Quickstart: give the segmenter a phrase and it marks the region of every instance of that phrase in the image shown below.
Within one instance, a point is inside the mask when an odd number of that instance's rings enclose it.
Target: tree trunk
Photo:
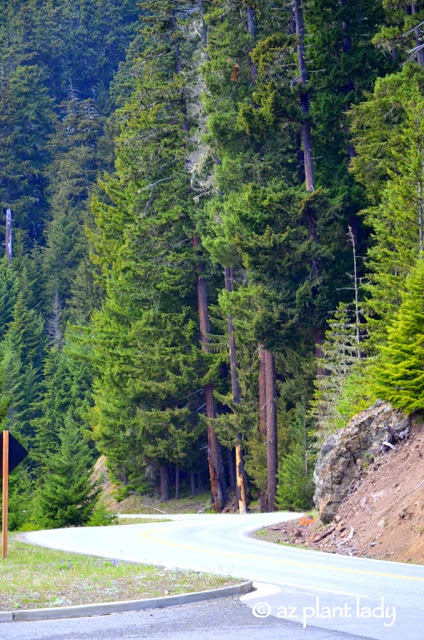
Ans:
[[[275,359],[273,354],[269,351],[265,350],[264,358],[265,362],[266,396],[267,428],[267,503],[268,511],[275,511],[275,502],[277,483],[277,462],[278,458],[277,443],[277,424],[276,401],[276,386]]]
[[[241,444],[238,437],[235,449],[236,459],[236,480],[237,484],[236,493],[238,504],[240,514],[247,514],[247,481],[243,463],[242,450]]]
[[[229,485],[232,492],[236,495],[236,475],[234,459],[234,453],[233,449],[227,448],[227,461],[228,467]]]
[[[309,97],[308,93],[305,89],[301,94],[301,108],[302,120],[301,131],[304,161],[305,183],[306,190],[310,192],[315,191],[314,163],[312,152],[312,145],[311,128],[309,120]],[[294,0],[294,13],[296,32],[298,39],[297,51],[299,76],[302,87],[306,87],[307,83],[307,73],[304,38],[304,24],[301,0]],[[309,235],[317,239],[316,232],[316,223],[308,226]]]
[[[201,472],[198,472],[197,477],[198,475],[198,492],[201,493],[205,490],[204,489]]]
[[[236,484],[237,488],[236,493],[238,502],[239,512],[243,514],[247,512],[247,479],[244,468],[242,448],[241,445],[241,437],[237,433],[236,440]],[[227,318],[229,349],[230,365],[232,391],[234,404],[239,404],[240,398],[239,383],[237,369],[236,346],[234,334],[234,328],[232,316],[230,314]],[[233,274],[230,268],[224,268],[225,288],[227,292],[231,293],[233,289]]]
[[[262,345],[259,345],[258,350],[258,361],[259,365],[258,372],[258,388],[259,410],[259,430],[261,435],[263,436],[264,442],[267,442],[267,405],[266,388],[265,365],[265,350]],[[260,508],[261,512],[268,512],[267,499],[267,490],[262,488],[260,496]]]
[[[11,264],[12,260],[13,253],[12,246],[12,213],[11,209],[7,209],[6,214],[6,240],[5,244],[6,248],[6,257],[9,264]]]
[[[161,502],[165,502],[169,501],[170,497],[170,489],[169,472],[169,468],[167,464],[160,464],[160,482]]]
[[[266,510],[271,511],[275,509],[276,477],[277,464],[276,427],[275,381],[275,362],[273,354],[259,346],[259,416],[261,433],[266,433],[267,449],[267,493],[266,497],[261,494],[261,511],[263,506]],[[253,8],[247,8],[247,21],[248,31],[253,44],[256,36],[255,15]],[[251,63],[251,84],[255,85],[257,71],[253,61]],[[265,402],[263,402],[263,395],[265,391]],[[272,368],[273,377],[269,374]],[[261,363],[261,351],[263,360]],[[272,401],[268,395],[272,395]],[[270,410],[270,406],[274,407]]]
[[[259,370],[259,374],[258,378],[259,382],[259,425],[260,433],[264,436],[266,436],[267,429],[266,406],[266,389],[265,366],[265,350],[262,345],[259,345],[258,352]]]
[[[222,511],[226,500],[226,489],[220,444],[218,440],[211,421],[216,418],[216,410],[214,396],[214,386],[212,382],[204,386],[204,391],[206,407],[206,415],[209,419],[207,428],[208,448],[208,457],[211,486],[214,508],[217,511]],[[199,322],[202,351],[208,354],[210,341],[209,337],[210,329],[206,285],[202,274],[204,270],[204,266],[200,259],[200,241],[198,237],[194,237],[192,243],[198,257],[196,281],[197,289]]]
[[[255,16],[255,12],[253,8],[247,7],[247,20],[248,32],[251,37],[252,43],[253,44],[255,40],[256,34]],[[252,59],[250,59],[251,77],[251,84],[254,85],[256,81],[257,69]]]
[[[301,94],[301,112],[302,116],[301,133],[303,152],[305,183],[305,187],[308,192],[315,192],[315,175],[312,143],[311,126],[309,120],[310,107],[309,106],[309,95],[306,89],[308,79],[306,62],[305,45],[304,41],[305,35],[302,5],[302,0],[294,0],[294,14],[296,34],[298,38],[297,54],[298,62],[298,72],[303,90]],[[320,347],[324,338],[324,331],[323,327],[313,328],[313,336],[315,343],[315,354],[317,359],[322,358],[322,351]],[[307,214],[307,221],[308,234],[314,243],[318,243],[317,221],[311,214]],[[317,259],[313,259],[310,264],[311,276],[314,280],[318,276],[319,266]],[[317,373],[318,376],[325,374],[322,368],[318,366]],[[314,288],[314,295],[318,294],[315,286]]]
[[[175,499],[179,499],[180,478],[180,471],[178,466],[176,466],[175,471]]]
[[[195,481],[195,477],[194,472],[190,472],[190,476],[191,492],[192,496],[195,496],[196,492]]]
[[[211,422],[208,421],[207,431],[208,449],[208,460],[213,501],[215,511],[221,511],[225,505],[226,497],[226,486],[220,445]],[[201,344],[203,352],[209,353],[209,338],[210,328],[206,285],[203,277],[204,265],[201,258],[200,241],[199,237],[193,237],[192,245],[198,257],[196,268],[196,283]],[[214,386],[212,382],[204,386],[204,392],[207,418],[212,420],[216,418],[216,412],[214,396]],[[176,71],[177,75],[182,71],[180,50],[177,40],[175,45]],[[187,116],[187,110],[184,98],[182,98],[182,115]],[[207,37],[206,27],[203,22],[203,43]],[[189,129],[186,118],[183,123],[183,130],[188,131]],[[202,2],[200,0],[198,5],[203,20],[203,13]],[[174,16],[174,25],[176,28],[176,21]]]
[[[419,48],[417,52],[417,61],[420,66],[424,66],[424,50],[423,48]],[[421,28],[417,28],[415,31],[416,37],[416,47],[422,47],[423,43],[421,36],[420,29]],[[412,4],[411,5],[411,13],[414,15],[418,13],[418,9],[415,3],[414,3]]]

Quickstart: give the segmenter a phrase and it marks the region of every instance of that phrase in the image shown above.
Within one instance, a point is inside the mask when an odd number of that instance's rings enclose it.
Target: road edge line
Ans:
[[[13,622],[21,622],[97,616],[127,612],[169,607],[238,595],[245,595],[254,589],[252,580],[237,585],[216,589],[164,597],[136,600],[89,604],[85,605],[27,610],[19,610],[11,612],[0,612],[0,623]]]

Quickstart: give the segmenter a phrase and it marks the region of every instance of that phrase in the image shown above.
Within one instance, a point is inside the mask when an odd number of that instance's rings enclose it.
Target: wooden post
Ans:
[[[8,487],[9,465],[9,431],[5,430],[3,433],[3,448],[2,473],[3,477],[2,478],[3,483],[2,486],[2,558],[4,559],[7,554],[7,544],[8,540],[7,536],[8,530]]]
[[[6,243],[5,241],[6,249],[6,257],[9,264],[12,262],[12,253],[13,255],[12,248],[12,213],[11,209],[7,209],[6,214]]]

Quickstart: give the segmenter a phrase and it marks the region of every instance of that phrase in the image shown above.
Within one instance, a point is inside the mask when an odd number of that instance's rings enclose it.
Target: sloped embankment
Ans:
[[[267,538],[277,542],[294,543],[329,552],[424,564],[424,425],[411,420],[408,436],[390,447],[382,447],[371,463],[366,464],[364,456],[344,496],[332,521],[325,526],[319,519],[307,525],[308,520],[280,525],[272,527]]]

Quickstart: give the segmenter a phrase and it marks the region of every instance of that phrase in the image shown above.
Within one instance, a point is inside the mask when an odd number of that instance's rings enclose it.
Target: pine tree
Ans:
[[[34,240],[39,240],[41,235],[43,220],[47,207],[45,192],[47,184],[45,172],[50,159],[48,140],[54,126],[55,118],[52,101],[45,86],[43,71],[35,66],[17,66],[0,82],[0,126],[2,133],[2,143],[0,151],[0,198],[1,208],[12,208],[16,226],[24,236]]]
[[[47,528],[55,528],[70,526],[81,526],[87,523],[94,511],[98,497],[98,492],[91,478],[93,458],[87,443],[81,436],[81,430],[69,412],[64,418],[64,426],[59,433],[59,445],[56,451],[46,459],[45,471],[37,492],[38,511],[36,515],[38,524]]]
[[[87,240],[84,231],[84,225],[88,223],[89,216],[87,206],[90,189],[96,179],[101,163],[99,152],[99,143],[102,133],[102,119],[99,115],[95,102],[91,99],[80,101],[71,85],[69,99],[61,104],[62,117],[56,128],[56,132],[51,144],[55,160],[49,171],[50,183],[49,187],[50,197],[50,219],[47,224],[45,233],[46,243],[43,256],[43,270],[45,281],[45,296],[49,301],[57,294],[65,305],[70,298],[72,285],[75,279],[79,264],[88,254]]]
[[[341,303],[328,323],[325,340],[322,346],[323,357],[320,364],[325,374],[317,379],[314,403],[314,412],[321,432],[319,436],[321,441],[331,432],[344,426],[350,416],[342,413],[339,405],[343,395],[345,385],[349,377],[361,361],[361,347],[358,338],[358,329],[352,309],[345,303]]]
[[[23,444],[30,445],[33,435],[31,420],[36,416],[36,403],[38,402],[41,390],[41,367],[44,342],[44,330],[41,318],[33,309],[29,309],[25,300],[25,280],[17,296],[13,312],[13,317],[2,345],[3,368],[3,392],[9,399],[7,417],[8,426],[23,438]]]
[[[145,484],[145,465],[158,468],[177,460],[176,441],[186,442],[186,451],[197,422],[195,392],[206,369],[194,331],[196,312],[194,259],[190,234],[190,180],[186,170],[187,136],[183,98],[184,80],[177,72],[176,41],[168,35],[175,32],[173,2],[157,2],[152,5],[145,3],[144,8],[152,10],[151,20],[146,24],[145,32],[150,44],[143,53],[143,72],[136,91],[122,111],[125,122],[118,144],[115,175],[102,184],[112,204],[95,198],[93,206],[97,227],[92,236],[96,252],[94,259],[99,266],[106,297],[100,311],[94,313],[94,354],[99,367],[95,382],[95,406],[91,414],[94,436],[101,451],[107,453],[109,466],[117,478],[137,488]]]
[[[398,312],[391,322],[387,330],[387,344],[379,346],[380,354],[371,372],[373,381],[372,386],[376,396],[390,403],[408,414],[424,410],[424,370],[423,366],[424,348],[424,262],[420,258],[406,280],[406,285]]]
[[[16,273],[8,264],[5,258],[0,260],[0,341],[4,338],[6,332],[9,324],[13,318],[13,310],[19,290],[19,280]]]
[[[368,251],[367,266],[369,282],[365,287],[369,294],[366,306],[371,344],[384,342],[386,325],[390,322],[399,305],[406,278],[422,249],[423,244],[422,199],[423,177],[422,151],[424,143],[422,113],[423,104],[422,89],[424,78],[422,68],[417,65],[404,65],[402,72],[378,80],[373,94],[363,103],[353,110],[352,119],[357,157],[352,161],[354,174],[367,188],[370,198],[370,206],[363,211],[365,222],[370,226],[372,243]]]

